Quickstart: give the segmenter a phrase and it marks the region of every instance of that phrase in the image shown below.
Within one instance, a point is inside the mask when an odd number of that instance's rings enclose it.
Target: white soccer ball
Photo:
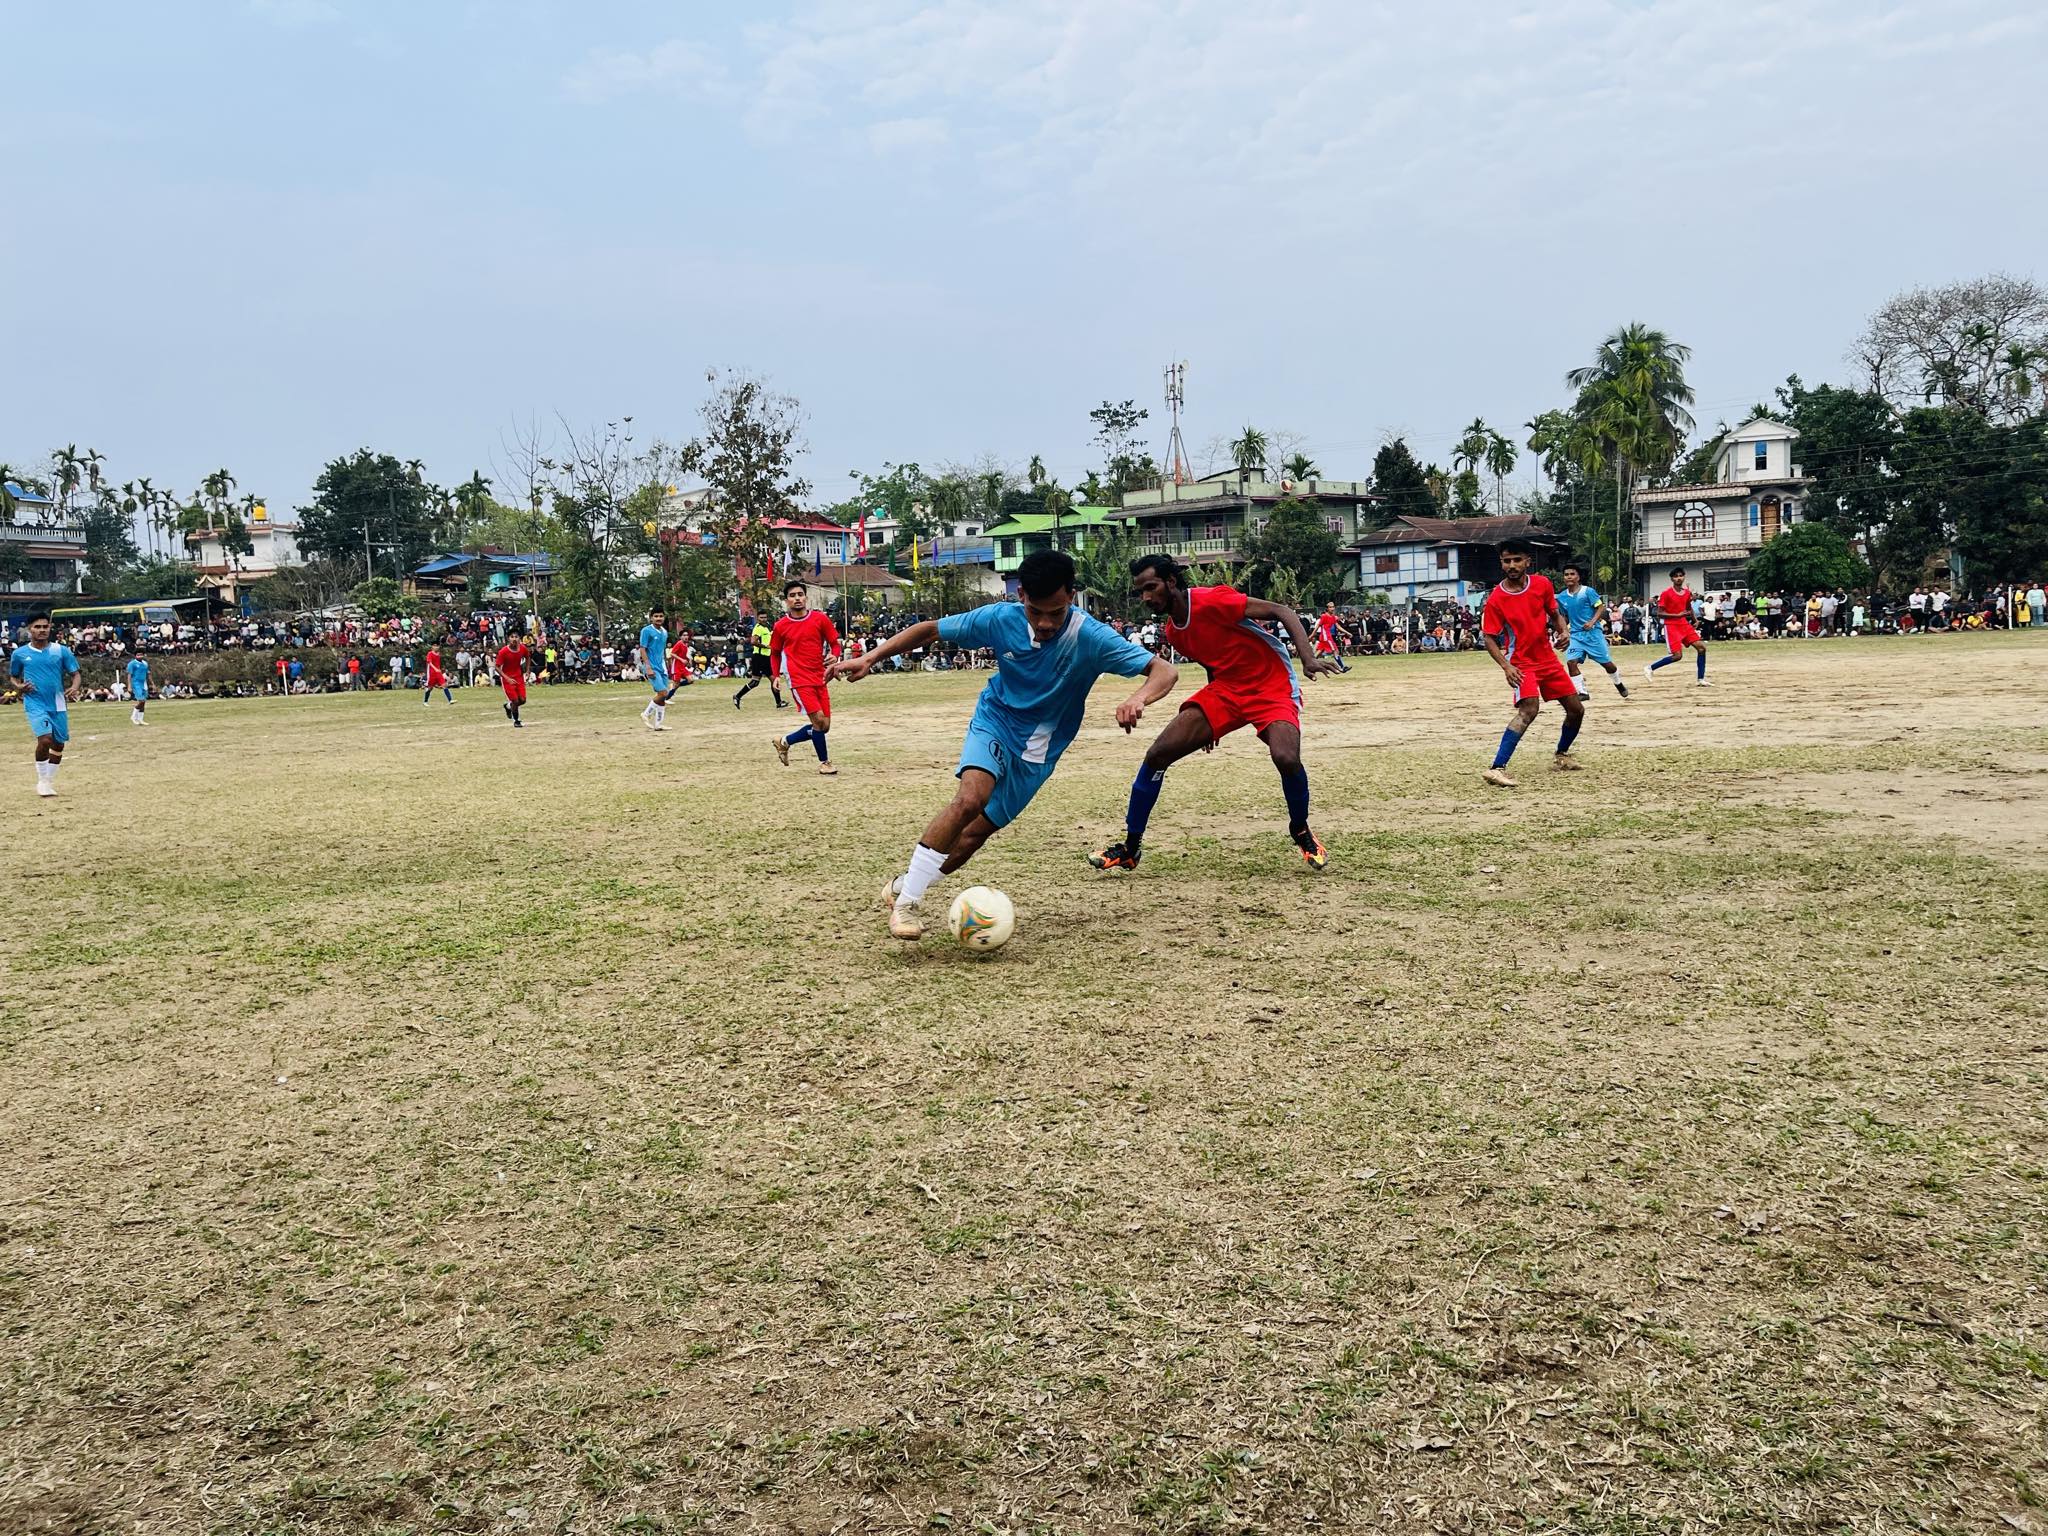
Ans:
[[[971,950],[992,951],[1008,942],[1015,929],[1015,912],[1011,900],[1000,891],[984,887],[974,887],[962,892],[951,905],[948,920],[949,929],[957,942]]]

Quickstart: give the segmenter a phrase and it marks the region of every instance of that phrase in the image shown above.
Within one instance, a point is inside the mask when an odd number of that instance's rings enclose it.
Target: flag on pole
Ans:
[[[919,569],[919,563],[920,541],[913,539],[911,547],[911,569],[914,575]]]
[[[864,511],[858,520],[857,528],[858,534],[858,550],[860,559],[865,561],[869,553],[869,548],[867,530],[867,515]]]
[[[817,577],[822,575],[822,542],[814,544],[814,563],[813,576]]]
[[[776,564],[774,552],[770,550],[767,555],[766,560],[767,579],[772,583],[776,578]]]

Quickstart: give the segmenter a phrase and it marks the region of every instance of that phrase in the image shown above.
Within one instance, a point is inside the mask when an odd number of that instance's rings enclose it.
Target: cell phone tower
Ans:
[[[1168,451],[1168,475],[1175,486],[1189,483],[1194,479],[1188,464],[1180,417],[1185,398],[1184,389],[1187,364],[1183,360],[1165,368],[1165,392],[1171,423]]]

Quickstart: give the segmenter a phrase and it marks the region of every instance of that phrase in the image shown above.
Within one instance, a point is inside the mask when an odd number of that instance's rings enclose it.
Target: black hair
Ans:
[[[1027,598],[1043,601],[1063,591],[1072,592],[1076,577],[1075,565],[1070,555],[1061,550],[1043,549],[1027,555],[1019,565],[1017,573],[1020,589]]]
[[[42,608],[31,611],[26,618],[26,623],[32,624],[40,620],[54,622],[52,612],[47,608]]]
[[[785,598],[791,591],[798,590],[808,591],[808,583],[800,579],[787,580],[782,589],[782,594]]]
[[[1533,546],[1526,538],[1514,537],[1506,540],[1498,547],[1501,554],[1521,554],[1534,558],[1535,551]]]
[[[1567,571],[1577,571],[1582,577],[1586,572],[1585,567],[1574,557],[1565,561],[1561,569]]]
[[[1156,573],[1170,587],[1185,588],[1185,571],[1170,555],[1155,552],[1139,556],[1130,562],[1129,572],[1134,582],[1148,572]]]
[[[1669,573],[1671,577],[1674,577],[1685,574],[1685,568],[1681,566],[1674,566]]]

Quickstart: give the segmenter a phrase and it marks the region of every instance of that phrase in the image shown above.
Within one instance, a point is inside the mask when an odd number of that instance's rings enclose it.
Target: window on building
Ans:
[[[1450,564],[1450,550],[1437,550],[1435,554],[1435,566],[1438,571],[1448,571]]]
[[[1221,540],[1227,537],[1225,520],[1221,518],[1209,518],[1204,525],[1203,538],[1213,540]]]
[[[1748,525],[1752,528],[1758,528],[1760,524],[1760,505],[1754,502],[1749,504],[1747,511]]]
[[[1384,554],[1374,556],[1374,574],[1398,574],[1400,563],[1398,554]]]
[[[1768,444],[1764,441],[1757,441],[1753,446],[1753,466],[1756,473],[1765,473],[1768,465]]]
[[[1256,532],[1263,535],[1268,527],[1269,519],[1261,518],[1256,521]]]
[[[1674,539],[1696,541],[1710,539],[1714,533],[1714,514],[1711,507],[1700,503],[1692,503],[1681,507],[1674,513],[1673,528]]]
[[[1145,532],[1145,542],[1148,547],[1155,548],[1162,548],[1167,542],[1167,527],[1162,523],[1154,523],[1147,526]]]
[[[807,536],[798,536],[793,541],[793,554],[800,559],[808,559],[812,556],[814,548],[814,540]]]
[[[1017,554],[1017,541],[1013,536],[1000,540],[1000,553],[1002,558],[1007,559],[1015,558]]]
[[[1748,586],[1747,569],[1741,565],[1707,566],[1701,574],[1701,590],[1716,593],[1727,591],[1746,590]]]
[[[1345,532],[1343,520],[1337,517],[1326,518],[1326,525],[1328,533],[1342,538]]]

